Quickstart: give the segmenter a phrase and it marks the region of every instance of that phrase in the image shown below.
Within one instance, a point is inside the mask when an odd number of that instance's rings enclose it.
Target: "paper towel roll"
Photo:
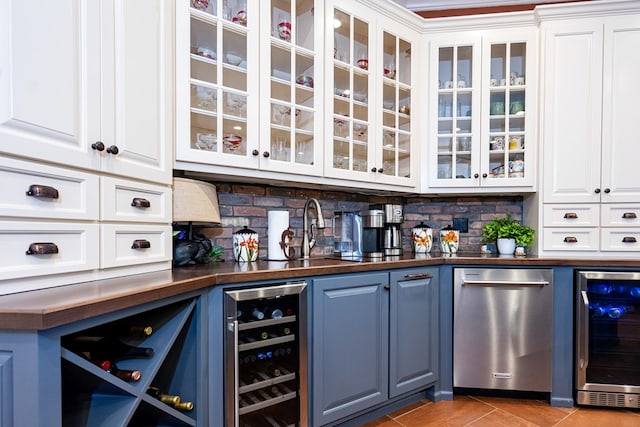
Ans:
[[[286,254],[280,245],[282,238],[282,233],[289,228],[289,211],[268,211],[268,260],[287,260]]]

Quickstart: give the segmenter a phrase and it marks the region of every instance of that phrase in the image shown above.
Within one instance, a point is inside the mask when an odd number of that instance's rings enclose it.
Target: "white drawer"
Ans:
[[[26,222],[0,221],[0,242],[2,242],[2,255],[0,259],[0,280],[66,273],[95,269],[99,267],[99,226],[95,224],[81,224],[46,222]],[[43,251],[39,254],[27,254],[32,244],[41,244],[36,247]],[[54,248],[58,253],[41,253]]]
[[[575,226],[586,227],[597,227],[599,224],[599,205],[587,204],[564,205],[552,204],[545,204],[543,208],[544,210],[544,227],[571,227]]]
[[[598,237],[598,228],[545,228],[543,232],[544,241],[543,245],[545,251],[597,251],[599,246]]]
[[[172,207],[171,188],[167,187],[108,177],[101,177],[101,219],[107,221],[147,222],[170,224],[172,215]]]
[[[640,204],[604,204],[601,206],[602,214],[602,226],[629,227],[640,226]]]
[[[126,224],[106,224],[101,226],[102,236],[101,267],[106,268],[158,262],[172,260],[172,226],[138,224],[134,225]]]
[[[0,182],[2,186],[0,193],[0,216],[26,217],[33,218],[98,220],[99,184],[98,177],[92,174],[30,162],[0,157]]]
[[[615,228],[606,229],[604,227],[601,231],[601,251],[623,251],[636,252],[640,251],[640,229],[634,228],[629,229]]]

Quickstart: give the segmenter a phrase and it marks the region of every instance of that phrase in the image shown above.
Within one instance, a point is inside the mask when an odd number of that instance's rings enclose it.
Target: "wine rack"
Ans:
[[[306,362],[301,355],[306,354],[305,282],[285,283],[267,287],[225,291],[225,309],[227,332],[225,354],[227,401],[227,426],[268,426],[279,427],[300,425],[300,420],[306,418]]]
[[[187,299],[75,332],[61,337],[62,347],[62,425],[67,426],[111,426],[140,425],[193,426],[201,424],[198,418],[200,399],[197,383],[198,372],[197,343],[198,324],[197,319],[198,303],[196,299]],[[136,380],[124,380],[105,370],[102,361],[92,359],[92,353],[103,355],[105,351],[98,353],[88,345],[84,351],[77,343],[87,341],[87,337],[107,339],[135,347],[152,349],[151,357],[119,359],[117,355],[109,361],[120,370],[139,371],[140,378]],[[163,394],[179,397],[182,405],[171,406],[146,392],[152,387],[162,390]],[[146,333],[128,333],[128,325],[144,325],[147,329]]]

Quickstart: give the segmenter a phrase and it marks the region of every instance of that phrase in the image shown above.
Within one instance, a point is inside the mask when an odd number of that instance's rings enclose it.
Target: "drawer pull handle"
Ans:
[[[566,236],[563,241],[566,243],[577,243],[578,241],[579,240],[575,237],[571,236]]]
[[[147,249],[151,247],[151,243],[147,240],[143,239],[136,239],[138,240],[134,240],[134,241],[131,248],[134,249]]]
[[[46,198],[57,199],[59,198],[58,190],[52,187],[43,185],[39,185],[33,184],[35,185],[30,185],[29,190],[25,193],[29,196]]]
[[[632,212],[625,212],[622,216],[623,219],[636,219],[637,217],[636,213]]]
[[[141,198],[135,197],[137,198],[133,198],[131,205],[131,206],[141,208],[149,208],[151,205],[149,200],[142,198]]]
[[[431,273],[425,272],[426,273],[408,274],[404,275],[405,279],[413,280],[425,278],[431,278]]]
[[[566,212],[564,216],[565,219],[577,219],[578,217],[579,216],[575,213],[571,212]]]
[[[623,237],[622,242],[625,243],[636,243],[637,241],[637,239],[636,238],[631,236],[632,237],[627,236],[625,237]]]
[[[26,250],[26,255],[39,255],[58,254],[59,250],[57,245],[53,243],[31,243],[27,251]]]

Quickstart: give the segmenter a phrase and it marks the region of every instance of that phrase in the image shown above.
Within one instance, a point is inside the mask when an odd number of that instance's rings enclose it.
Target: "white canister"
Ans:
[[[233,234],[233,245],[234,259],[238,262],[249,262],[257,260],[259,247],[259,240],[258,233],[250,229],[246,225],[244,228],[238,231]]]
[[[456,230],[449,226],[440,231],[440,240],[441,252],[444,254],[448,254],[457,253],[459,246],[459,230]]]
[[[421,222],[421,223],[412,229],[412,243],[413,249],[415,253],[427,253],[431,251],[432,245],[433,236],[432,235],[432,229],[427,225]]]

